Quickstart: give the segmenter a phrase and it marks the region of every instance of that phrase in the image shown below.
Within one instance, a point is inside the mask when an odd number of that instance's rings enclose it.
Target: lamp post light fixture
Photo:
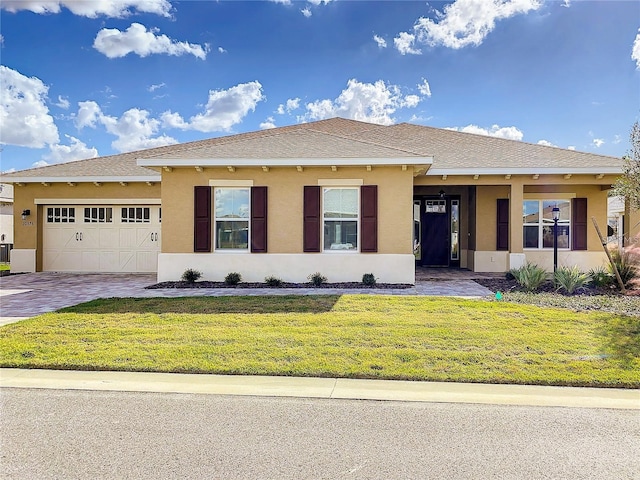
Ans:
[[[554,253],[553,262],[553,267],[554,275],[556,271],[558,263],[558,222],[559,218],[560,210],[556,204],[552,210],[552,217],[554,222],[553,233],[553,239],[554,237],[553,246]]]

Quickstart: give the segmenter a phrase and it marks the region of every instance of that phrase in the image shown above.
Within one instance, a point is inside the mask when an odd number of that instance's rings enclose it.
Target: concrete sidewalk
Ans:
[[[0,369],[0,387],[108,391],[207,394],[340,399],[484,404],[561,407],[625,409],[640,410],[640,390],[592,388],[451,383],[295,377],[240,376],[130,372],[99,372],[27,369],[6,369]]]

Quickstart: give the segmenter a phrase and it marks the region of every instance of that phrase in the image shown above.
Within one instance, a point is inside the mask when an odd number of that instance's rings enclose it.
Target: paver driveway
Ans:
[[[418,281],[414,287],[406,289],[364,289],[304,288],[297,289],[277,288],[160,289],[147,290],[143,287],[156,283],[156,274],[87,274],[40,272],[0,277],[0,325],[19,319],[33,316],[98,298],[123,297],[174,297],[197,296],[328,294],[343,294],[348,293],[404,295],[421,295],[479,297],[492,295],[491,291],[471,280],[437,281]]]

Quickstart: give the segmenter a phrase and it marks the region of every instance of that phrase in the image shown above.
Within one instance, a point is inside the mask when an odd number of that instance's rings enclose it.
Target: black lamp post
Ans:
[[[554,223],[553,236],[554,237],[553,246],[554,252],[553,265],[554,275],[556,271],[558,263],[558,223],[560,210],[556,204],[552,210],[553,219]]]

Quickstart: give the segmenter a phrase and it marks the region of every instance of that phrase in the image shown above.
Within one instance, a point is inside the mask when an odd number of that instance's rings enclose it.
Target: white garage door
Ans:
[[[157,272],[157,257],[160,247],[161,210],[159,206],[129,205],[97,206],[86,205],[48,205],[44,207],[43,248],[43,271],[96,272]]]

